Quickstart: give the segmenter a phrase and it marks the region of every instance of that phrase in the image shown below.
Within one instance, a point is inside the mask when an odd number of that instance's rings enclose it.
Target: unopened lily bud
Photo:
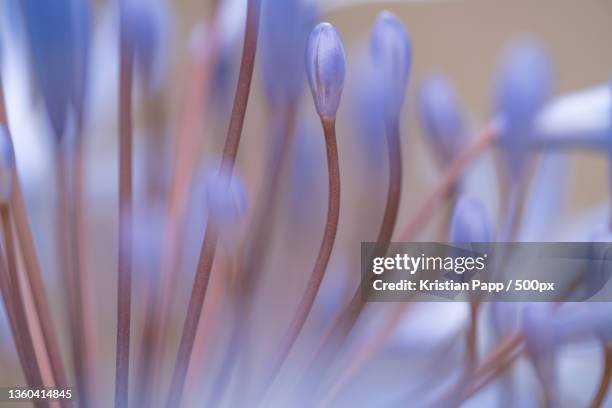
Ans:
[[[212,222],[221,237],[230,240],[238,234],[243,220],[246,214],[247,204],[245,188],[239,176],[234,171],[230,173],[227,169],[222,168],[221,170],[209,170],[205,176],[205,188],[206,200],[208,208],[209,218],[208,222]]]
[[[384,10],[378,17],[375,23],[371,39],[371,51],[374,64],[378,72],[379,78],[383,85],[388,100],[387,113],[392,116],[398,116],[403,106],[411,68],[412,56],[412,51],[408,34],[402,22],[394,14]]]
[[[168,46],[171,29],[170,17],[171,13],[164,0],[124,0],[121,21],[125,34],[125,39],[133,49],[137,69],[147,90],[157,90],[161,85],[168,65]]]
[[[437,159],[441,163],[450,163],[466,142],[465,122],[462,107],[452,83],[443,75],[436,74],[429,76],[422,81],[418,95],[418,111],[422,126],[432,146]]]
[[[11,198],[13,191],[13,178],[15,167],[15,159],[13,145],[10,137],[6,128],[0,126],[0,203],[7,203]]]
[[[495,88],[495,107],[502,120],[503,127],[502,132],[502,141],[506,144],[518,144],[528,136],[536,116],[552,94],[554,78],[552,64],[548,55],[540,44],[533,40],[525,39],[512,44],[505,53],[502,59]]]
[[[328,23],[321,23],[314,28],[309,38],[306,56],[306,68],[308,80],[318,114],[323,118],[335,118],[340,102],[345,78],[345,56],[344,47],[339,35],[334,27]]]
[[[449,236],[451,242],[460,243],[482,243],[491,241],[493,237],[491,223],[486,210],[480,202],[470,197],[461,197],[455,207],[451,222]]]

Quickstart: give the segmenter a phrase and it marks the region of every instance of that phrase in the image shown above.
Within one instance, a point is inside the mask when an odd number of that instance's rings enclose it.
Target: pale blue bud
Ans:
[[[528,136],[536,116],[548,100],[553,90],[554,75],[551,60],[542,46],[533,39],[524,39],[511,44],[503,56],[499,70],[495,87],[495,107],[502,120],[502,138],[504,143],[519,144]]]
[[[427,77],[422,81],[418,94],[418,111],[422,126],[439,162],[445,164],[452,162],[456,155],[466,144],[466,136],[465,121],[460,101],[452,84],[447,77],[440,74],[435,74]]]
[[[462,243],[484,243],[492,240],[493,234],[490,220],[487,214],[486,208],[478,201],[472,198],[464,196],[459,199],[455,207],[451,221],[450,227],[449,238],[451,242]]]
[[[335,28],[330,23],[321,23],[314,28],[309,38],[306,55],[306,68],[307,76],[318,114],[322,117],[327,118],[335,117],[340,103],[345,77],[345,56],[344,47],[340,37]]]
[[[305,52],[308,37],[316,21],[316,13],[314,7],[303,5],[301,0],[264,0],[262,7],[261,44],[261,52],[262,72],[269,102],[274,106],[281,106],[296,101],[303,91],[304,81],[303,57]]]
[[[371,39],[371,47],[372,57],[381,82],[385,90],[385,94],[388,98],[387,113],[392,116],[398,116],[403,106],[412,64],[412,50],[408,34],[402,22],[394,15],[386,10],[379,14],[374,26]]]

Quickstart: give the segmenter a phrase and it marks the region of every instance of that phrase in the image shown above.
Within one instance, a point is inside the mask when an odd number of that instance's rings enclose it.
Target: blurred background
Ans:
[[[549,53],[556,72],[556,96],[608,82],[612,71],[612,0],[548,0],[350,1],[320,0],[320,20],[333,23],[343,39],[347,55],[347,77],[344,98],[338,114],[338,139],[343,189],[340,225],[330,266],[314,310],[290,360],[294,367],[305,363],[336,309],[359,282],[359,242],[375,240],[386,194],[387,160],[379,141],[364,141],[355,128],[355,117],[350,108],[351,95],[376,16],[385,8],[399,17],[406,26],[413,46],[413,67],[401,124],[405,171],[398,225],[403,226],[442,174],[426,142],[415,104],[418,83],[429,73],[443,72],[455,85],[469,120],[470,134],[476,134],[493,116],[492,89],[501,54],[511,40],[528,35],[539,40]],[[96,406],[109,406],[113,397],[116,314],[117,217],[118,171],[117,153],[118,45],[116,4],[101,0],[94,2],[84,137],[85,234],[86,268],[91,278],[89,294]],[[160,2],[165,14],[159,45],[160,60],[153,64],[155,101],[146,100],[147,88],[138,82],[134,99],[135,131],[135,262],[132,352],[135,360],[139,356],[148,280],[159,266],[158,253],[164,249],[158,214],[160,203],[148,204],[150,190],[170,191],[170,163],[192,79],[191,63],[205,37],[193,30],[200,25],[210,28],[212,3],[205,1]],[[251,321],[254,367],[263,366],[293,314],[316,255],[324,223],[327,188],[323,137],[310,93],[305,85],[300,99],[295,147],[283,176],[275,230],[262,239],[273,240],[263,283],[259,288]],[[52,178],[54,157],[51,130],[40,92],[33,84],[26,37],[21,30],[17,7],[2,7],[0,60],[8,113],[21,178],[38,253],[65,357],[70,355],[68,329],[55,243],[56,189]],[[443,374],[444,368],[460,361],[458,350],[437,369],[427,363],[451,346],[469,317],[465,304],[416,304],[378,358],[350,383],[334,405],[347,406],[361,399],[363,406],[390,406],[419,389],[420,381]],[[557,153],[564,161],[563,198],[538,238],[542,240],[585,240],[576,231],[584,232],[605,221],[609,183],[607,155],[582,150]],[[221,18],[221,56],[196,125],[198,169],[218,161],[228,124],[240,58],[245,0],[225,0],[226,15]],[[165,395],[207,217],[202,186],[197,179],[187,187],[186,225],[178,243],[177,286],[173,295],[160,395]],[[266,103],[261,58],[259,54],[236,168],[246,185],[247,220],[256,201],[270,142],[270,108]],[[217,337],[199,333],[198,344],[210,342],[208,355],[195,355],[191,368],[194,378],[187,392],[194,404],[206,394],[228,335],[220,321],[231,316],[222,291],[231,286],[231,277],[213,273],[211,288],[223,300],[206,302],[202,326],[218,323]],[[603,367],[598,346],[589,344],[570,350],[559,371],[570,406],[587,406]],[[490,152],[475,166],[475,193],[482,196],[494,220],[498,218],[498,195]],[[0,385],[20,384],[18,363],[3,327],[0,349]],[[537,380],[524,364],[519,367],[521,390],[513,406],[537,406]],[[446,240],[449,205],[437,213],[418,239],[423,241]],[[366,340],[393,305],[377,304],[368,309],[362,329]],[[493,406],[498,400],[486,391],[465,406]],[[222,248],[221,264],[230,263],[237,250],[229,245]],[[147,176],[151,170],[159,172],[152,186]],[[359,349],[359,335],[349,347]]]

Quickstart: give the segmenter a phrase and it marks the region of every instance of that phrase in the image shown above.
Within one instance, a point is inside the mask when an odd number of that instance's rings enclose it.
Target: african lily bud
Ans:
[[[345,78],[345,54],[343,44],[335,28],[330,23],[321,23],[314,28],[309,38],[306,55],[306,68],[307,76],[318,114],[323,118],[335,118],[340,102]]]
[[[452,84],[445,76],[438,74],[427,76],[422,82],[418,94],[418,111],[422,126],[438,160],[442,164],[450,163],[466,142],[465,124],[464,117],[460,102]]]
[[[553,75],[552,64],[547,54],[541,45],[533,40],[526,39],[512,44],[504,54],[498,74],[495,90],[495,107],[502,120],[502,141],[506,144],[521,144],[531,131],[532,126],[537,114],[547,101],[553,89]]]
[[[167,6],[163,0],[126,0],[123,4],[121,19],[125,32],[125,38],[133,49],[137,69],[147,90],[151,91],[159,88],[163,79],[168,63],[168,38],[170,30],[169,11]]]
[[[245,188],[240,178],[234,171],[230,173],[225,167],[218,170],[209,170],[205,176],[205,188],[206,200],[208,208],[209,218],[208,222],[212,222],[221,237],[230,240],[239,233],[241,224],[246,214],[247,205]]]
[[[19,2],[27,35],[33,72],[48,113],[52,129],[58,142],[64,135],[70,103],[81,104],[83,97],[85,84],[86,56],[88,46],[87,41],[89,37],[89,8],[87,0],[59,0],[51,2],[41,2],[34,0],[24,0]]]
[[[303,91],[304,81],[303,56],[305,52],[308,36],[311,31],[316,19],[316,14],[313,6],[305,6],[301,0],[266,0],[263,2],[261,32],[261,56],[263,77],[269,103],[275,107],[280,107],[297,100]]]
[[[411,69],[412,53],[410,41],[405,27],[397,17],[388,11],[382,11],[376,20],[371,37],[371,50],[373,61],[388,99],[387,114],[391,116],[398,116],[404,104],[406,90]]]
[[[0,203],[7,203],[11,198],[13,190],[13,178],[15,167],[15,159],[13,145],[10,137],[6,128],[0,126]]]
[[[451,242],[462,243],[467,243],[478,242],[482,243],[491,241],[493,236],[491,224],[484,206],[478,201],[472,198],[464,196],[460,198],[455,207],[451,222],[449,236]]]

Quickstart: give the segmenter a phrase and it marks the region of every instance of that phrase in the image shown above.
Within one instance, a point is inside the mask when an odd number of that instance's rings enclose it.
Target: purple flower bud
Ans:
[[[482,204],[478,201],[469,197],[465,196],[460,198],[455,207],[451,221],[449,236],[450,242],[463,243],[482,243],[491,241],[493,236],[491,224],[486,210]]]
[[[503,131],[501,136],[504,143],[519,144],[528,136],[537,114],[547,101],[552,92],[554,79],[552,64],[548,55],[539,43],[531,39],[523,39],[510,45],[503,56],[497,77],[495,88],[495,107],[502,120]]]
[[[442,164],[449,164],[466,143],[465,122],[461,105],[455,90],[448,78],[439,74],[427,76],[422,82],[418,94],[418,110],[422,126],[438,160]]]
[[[81,106],[84,94],[86,63],[89,36],[90,16],[90,9],[88,0],[59,0],[51,2],[41,2],[34,0],[22,0],[20,4],[25,28],[27,33],[33,71],[48,113],[53,131],[59,141],[64,135],[69,107],[71,102]]]
[[[226,168],[219,170],[208,170],[205,176],[205,192],[209,215],[209,222],[212,222],[215,227],[222,237],[232,239],[240,229],[241,224],[246,214],[247,205],[245,188],[240,178],[235,172],[235,169],[231,174]]]
[[[325,119],[335,117],[340,103],[345,77],[345,54],[343,44],[335,28],[330,23],[321,23],[314,28],[309,38],[306,55],[306,68],[308,80],[318,114]]]
[[[411,68],[412,56],[412,50],[407,31],[401,21],[394,15],[386,10],[379,14],[374,26],[371,38],[371,49],[372,57],[387,98],[388,98],[387,113],[392,116],[398,116],[403,106]]]
[[[0,127],[0,203],[5,203],[10,200],[13,190],[13,178],[15,167],[15,156],[12,142],[8,132],[5,127]]]
[[[126,38],[134,52],[136,66],[145,86],[149,90],[154,90],[160,87],[168,64],[168,40],[170,29],[170,11],[163,0],[127,0],[123,4],[121,23],[124,27]]]
[[[313,6],[304,6],[300,0],[267,0],[263,2],[261,32],[261,53],[262,69],[267,96],[271,106],[283,106],[289,102],[295,101],[302,93],[304,82],[303,56],[305,52],[307,40],[316,20],[316,13]]]

